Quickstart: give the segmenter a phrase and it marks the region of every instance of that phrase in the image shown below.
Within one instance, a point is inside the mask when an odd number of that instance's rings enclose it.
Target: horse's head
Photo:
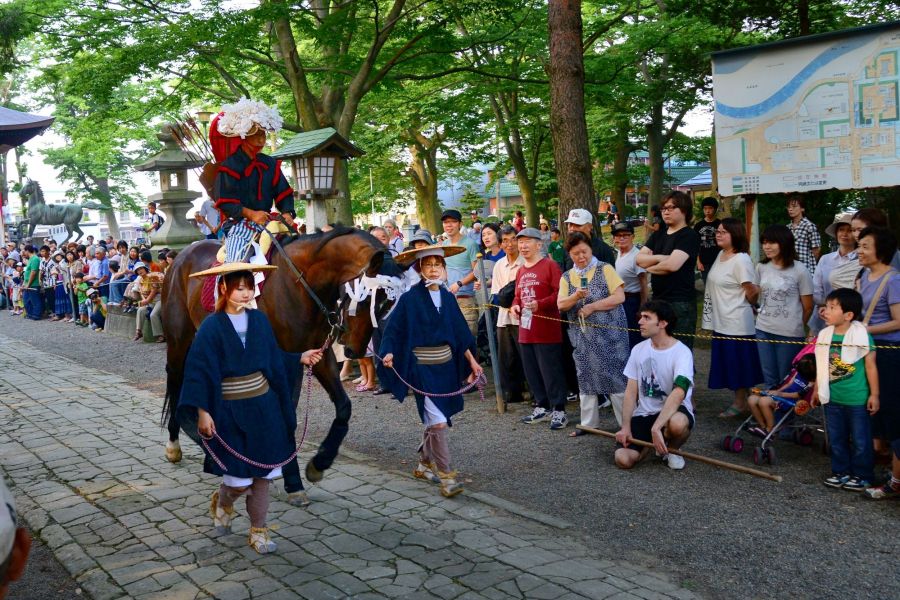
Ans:
[[[345,284],[365,276],[375,276],[385,262],[385,247],[369,234],[354,228],[340,227],[328,232],[301,237],[283,246],[295,268],[301,272],[324,306],[335,307],[345,292]],[[370,312],[368,308],[360,319],[351,319],[347,313],[350,301],[342,303],[337,315],[326,313],[330,324],[339,326],[343,335],[351,328],[353,338],[360,341],[352,344],[355,349],[364,351],[372,332],[371,318],[365,316]],[[386,260],[392,264],[389,255]]]
[[[378,275],[374,277],[362,277],[346,284],[340,305],[340,316],[343,327],[338,342],[343,345],[346,358],[359,358],[365,356],[368,343],[376,326],[383,326],[385,318],[393,307],[398,297],[406,289],[403,278],[397,276],[392,268],[394,264],[390,256],[387,256]]]

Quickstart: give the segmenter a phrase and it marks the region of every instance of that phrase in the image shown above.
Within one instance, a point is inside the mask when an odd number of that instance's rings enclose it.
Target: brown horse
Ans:
[[[345,344],[348,357],[363,357],[372,332],[371,320],[362,318],[347,320],[349,327],[343,327],[344,315],[340,311],[326,314],[299,281],[284,256],[275,251],[271,262],[279,268],[268,275],[263,292],[257,299],[257,306],[268,317],[280,346],[284,351],[298,353],[323,346],[336,328],[341,329],[339,341]],[[180,461],[179,426],[174,414],[184,377],[185,360],[199,324],[208,314],[201,305],[202,280],[189,278],[190,274],[210,267],[220,246],[218,242],[208,240],[195,243],[179,254],[166,276],[162,294],[162,318],[167,344],[167,387],[164,420],[168,417],[169,440],[166,446],[166,458],[172,462]],[[384,246],[369,234],[350,228],[338,228],[326,233],[297,237],[283,243],[284,252],[308,283],[324,307],[337,308],[345,283],[364,274],[374,276],[390,258],[384,251]],[[346,435],[351,414],[351,403],[340,382],[338,367],[333,353],[328,347],[324,359],[313,368],[314,375],[329,395],[335,407],[335,417],[326,437],[306,467],[307,480],[318,481],[334,461],[341,443]],[[303,490],[295,462],[284,467],[285,485],[288,492]],[[294,386],[295,405],[299,399],[303,373],[299,369]]]

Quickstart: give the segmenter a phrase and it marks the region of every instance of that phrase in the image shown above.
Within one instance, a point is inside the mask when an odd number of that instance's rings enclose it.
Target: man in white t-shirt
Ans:
[[[668,453],[668,449],[679,449],[687,440],[695,423],[692,401],[694,369],[691,350],[672,336],[677,318],[671,305],[667,301],[653,300],[641,306],[639,325],[644,341],[633,348],[623,373],[628,379],[623,409],[622,428],[616,433],[617,447],[614,460],[619,468],[630,469],[649,454],[649,448],[638,448],[630,445],[629,440],[640,440],[653,444],[657,454],[674,470],[684,469],[685,460],[680,456]]]

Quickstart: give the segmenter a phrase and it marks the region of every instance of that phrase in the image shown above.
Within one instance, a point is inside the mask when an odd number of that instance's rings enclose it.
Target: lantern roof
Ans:
[[[180,148],[174,138],[170,125],[164,125],[160,133],[156,137],[165,145],[162,150],[142,163],[134,166],[135,171],[159,171],[184,170],[198,168],[206,164],[207,160],[192,152],[188,152]]]
[[[299,133],[289,140],[280,148],[271,154],[272,157],[281,159],[304,158],[325,153],[337,155],[343,158],[353,158],[361,156],[365,153],[341,135],[333,127],[328,127],[320,129]]]

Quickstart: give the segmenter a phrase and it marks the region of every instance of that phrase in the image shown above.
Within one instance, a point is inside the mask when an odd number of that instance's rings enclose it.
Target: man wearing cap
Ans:
[[[576,231],[583,233],[591,239],[591,244],[594,256],[599,260],[611,264],[615,264],[615,255],[611,247],[603,241],[599,235],[595,235],[593,231],[593,219],[591,213],[584,209],[572,209],[569,214],[565,222],[569,233]],[[564,258],[564,263],[561,267],[563,271],[571,269],[573,265],[571,257],[566,254]]]
[[[452,256],[446,257],[446,273],[449,292],[454,295],[473,336],[477,336],[478,312],[475,299],[474,283],[475,279],[474,270],[480,248],[472,239],[461,232],[461,213],[454,209],[448,209],[443,212],[441,219],[444,232],[447,238],[442,245],[456,245],[465,247],[465,252]]]
[[[559,324],[560,314],[557,305],[557,299],[562,273],[556,262],[541,255],[541,234],[539,230],[526,227],[517,234],[518,247],[523,260],[516,277],[516,290],[510,313],[519,320],[519,345],[524,372],[537,405],[531,414],[523,418],[522,422],[532,424],[551,418],[550,428],[556,430],[566,428],[568,421],[565,413],[566,393],[566,377],[562,360],[562,330]]]
[[[632,348],[643,340],[638,329],[639,328],[638,317],[639,309],[649,298],[649,291],[648,278],[645,270],[637,265],[635,260],[639,251],[634,244],[634,233],[633,226],[627,222],[619,222],[612,226],[613,239],[618,251],[615,267],[617,273],[624,282],[625,299],[624,308],[629,330],[629,346]]]
[[[273,204],[284,219],[292,227],[295,214],[293,191],[281,169],[281,162],[261,152],[266,143],[267,131],[277,132],[281,128],[282,120],[277,110],[262,103],[244,98],[235,104],[223,106],[222,112],[213,120],[210,130],[210,138],[216,159],[220,162],[215,182],[216,207],[231,221],[226,225],[226,262],[245,260],[250,242],[261,228],[266,227]],[[235,150],[237,138],[241,140]],[[233,138],[230,142],[222,138]]]
[[[112,274],[109,267],[109,263],[106,257],[106,249],[101,245],[97,245],[95,253],[95,258],[89,262],[89,273],[84,280],[99,291],[100,295],[108,298],[109,292],[109,281]]]
[[[27,529],[19,526],[14,498],[0,476],[0,599],[6,597],[10,583],[19,580],[23,574],[30,550],[32,540]]]
[[[718,203],[716,199],[711,197],[705,197],[701,204],[704,218],[694,225],[694,229],[700,238],[700,248],[695,267],[700,271],[703,282],[706,282],[708,272],[714,262],[720,250],[715,239],[715,232],[721,221],[715,216],[718,209]]]

